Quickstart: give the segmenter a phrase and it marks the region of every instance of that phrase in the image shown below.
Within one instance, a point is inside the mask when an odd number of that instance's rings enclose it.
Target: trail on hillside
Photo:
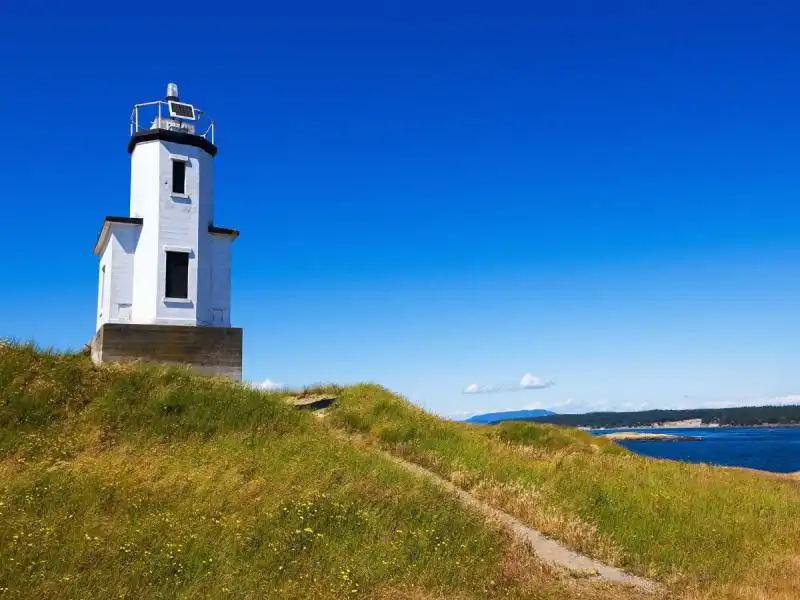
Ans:
[[[630,574],[570,550],[554,540],[545,536],[536,530],[526,525],[514,517],[487,504],[447,480],[417,464],[410,462],[384,451],[380,451],[393,463],[407,470],[430,480],[440,487],[456,495],[461,502],[501,525],[520,541],[530,547],[541,560],[552,565],[584,573],[589,572],[601,579],[611,582],[629,585],[651,592],[662,592],[662,586],[656,582]]]
[[[373,446],[376,451],[401,468],[426,478],[441,488],[454,494],[464,505],[476,510],[489,519],[499,524],[519,541],[531,548],[542,561],[551,565],[584,574],[589,573],[598,578],[610,582],[633,586],[647,592],[657,593],[665,591],[663,586],[655,581],[636,576],[569,549],[553,539],[548,537],[509,514],[491,506],[444,478],[420,465],[406,460]],[[358,435],[345,433],[333,427],[328,428],[338,435],[348,438],[360,439]],[[327,413],[326,409],[314,412],[315,417],[324,419]]]

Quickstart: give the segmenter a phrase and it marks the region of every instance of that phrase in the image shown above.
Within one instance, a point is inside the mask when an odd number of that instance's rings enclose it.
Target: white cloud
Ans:
[[[800,394],[789,394],[784,396],[766,397],[708,397],[684,395],[680,401],[656,406],[656,408],[683,409],[710,408],[716,409],[721,408],[750,407],[795,405],[800,405]]]
[[[572,397],[559,401],[545,403],[545,405],[541,407],[558,412],[575,404],[576,401]]]
[[[484,411],[468,410],[457,410],[451,412],[445,413],[443,416],[452,418],[457,420],[462,419],[466,419],[473,416],[487,412],[489,412],[488,410]]]
[[[546,403],[542,407],[558,413],[571,414],[576,414],[592,412],[602,412],[615,409],[607,399],[601,398],[586,400],[577,399],[570,397],[563,400]],[[621,410],[629,410],[627,409],[618,409]]]
[[[283,387],[283,384],[278,383],[271,380],[268,378],[261,383],[257,385],[260,389],[269,391],[279,389]]]
[[[789,394],[784,396],[766,397],[733,397],[729,398],[717,397],[692,396],[686,395],[677,401],[669,402],[626,401],[622,402],[612,402],[603,398],[578,401],[565,410],[553,409],[557,412],[581,413],[614,411],[612,412],[632,412],[650,410],[721,409],[726,408],[800,405],[800,394]],[[556,403],[550,406],[556,407]]]
[[[464,394],[475,394],[490,393],[497,392],[502,390],[502,386],[497,386],[481,385],[474,383],[467,386],[463,391]]]
[[[526,373],[517,385],[484,385],[473,383],[468,386],[461,392],[465,394],[481,394],[503,392],[515,392],[525,390],[538,389],[542,389],[550,387],[555,383],[551,381],[545,381],[538,377],[530,373]]]
[[[522,410],[535,410],[548,409],[553,405],[546,402],[535,402],[526,404],[521,407]]]
[[[792,394],[784,396],[776,397],[771,398],[766,401],[766,404],[771,405],[800,405],[800,394]]]
[[[526,373],[521,379],[519,385],[519,389],[541,389],[549,387],[553,385],[553,382],[549,381],[544,381],[538,377],[530,373]]]

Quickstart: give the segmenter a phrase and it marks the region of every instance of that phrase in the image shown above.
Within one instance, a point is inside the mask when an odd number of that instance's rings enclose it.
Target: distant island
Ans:
[[[533,410],[523,410],[499,412],[476,415],[466,419],[466,422],[487,424],[511,420],[527,420],[542,417],[547,417],[557,414],[548,410],[536,409]]]
[[[547,411],[514,411],[476,415],[466,421],[473,423],[497,423],[505,421],[528,421],[594,429],[638,428],[651,427],[688,427],[733,426],[800,425],[800,405],[779,406],[742,407],[709,409],[654,410],[631,412],[596,412],[580,414],[558,414]],[[535,412],[548,414],[522,414]]]

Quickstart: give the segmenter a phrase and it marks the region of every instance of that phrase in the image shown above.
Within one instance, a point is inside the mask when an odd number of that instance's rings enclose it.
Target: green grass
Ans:
[[[194,376],[183,370],[140,367],[94,367],[86,356],[40,351],[30,346],[0,345],[0,599],[157,598],[525,598],[560,599],[572,597],[577,588],[537,562],[533,556],[426,481],[397,468],[386,457],[368,448],[355,446],[308,413],[289,408],[277,393],[269,394],[219,380]],[[623,592],[582,583],[582,598],[602,599],[635,597]]]
[[[442,421],[377,386],[357,386],[341,390],[340,402],[327,419],[330,424],[370,440],[393,453],[427,467],[496,506],[507,511],[574,548],[633,571],[666,582],[678,595],[689,598],[800,598],[800,481],[764,474],[643,458],[579,430],[527,423],[507,423],[494,427]]]
[[[635,592],[568,578],[541,565],[530,553],[431,484],[395,466],[379,450],[387,451],[422,465],[577,550],[666,583],[675,597],[694,600],[729,599],[795,600],[800,597],[800,481],[749,472],[645,459],[579,430],[520,423],[488,427],[442,421],[374,384],[332,389],[340,398],[323,419],[287,406],[281,393],[267,393],[180,370],[138,366],[94,367],[86,356],[37,350],[33,346],[0,344],[0,598],[325,598],[418,599],[517,598],[605,600],[642,597]]]

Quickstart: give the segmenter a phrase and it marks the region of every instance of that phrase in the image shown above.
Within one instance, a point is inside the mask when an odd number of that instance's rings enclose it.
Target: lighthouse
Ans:
[[[241,380],[242,328],[231,328],[231,249],[239,231],[219,226],[214,222],[214,164],[217,153],[215,123],[199,107],[179,99],[177,84],[169,83],[165,99],[133,105],[127,148],[131,162],[129,216],[106,216],[94,246],[94,255],[100,258],[95,335],[90,345],[95,363],[139,361],[188,365],[201,372]]]

